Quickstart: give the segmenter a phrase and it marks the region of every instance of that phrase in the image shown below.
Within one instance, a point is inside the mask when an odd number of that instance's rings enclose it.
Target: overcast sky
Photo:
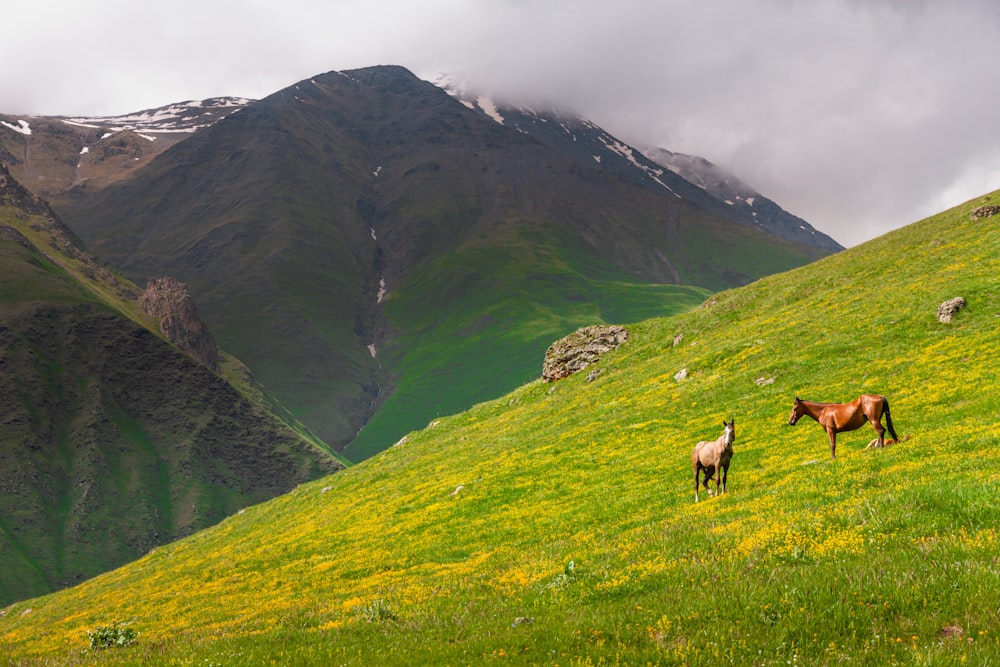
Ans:
[[[427,80],[442,71],[460,75],[501,97],[551,100],[572,109],[624,140],[699,155],[727,168],[766,195],[848,247],[1000,187],[1000,1],[982,0],[343,0],[177,0],[170,3],[34,0],[4,8],[0,57],[0,114],[114,115],[184,100],[230,95],[260,98],[317,73],[383,64],[401,64]]]

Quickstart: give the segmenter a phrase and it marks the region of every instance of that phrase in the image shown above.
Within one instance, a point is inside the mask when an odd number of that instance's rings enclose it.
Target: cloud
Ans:
[[[9,31],[0,52],[8,66],[0,73],[1,111],[54,114],[121,113],[181,100],[227,94],[260,97],[321,72],[384,64],[401,64],[428,79],[442,70],[464,75],[495,94],[535,102],[546,100],[572,108],[625,140],[701,155],[731,170],[760,191],[847,245],[856,243],[1000,186],[1000,138],[991,114],[1000,100],[1000,6],[992,1],[938,2],[827,0],[805,3],[781,0],[683,2],[679,0],[428,0],[419,3],[391,0],[177,2],[159,6],[100,0],[86,4],[38,0],[20,10],[26,30]]]

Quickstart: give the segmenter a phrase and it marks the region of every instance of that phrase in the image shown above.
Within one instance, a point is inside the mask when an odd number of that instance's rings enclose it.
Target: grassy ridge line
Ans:
[[[743,664],[985,664],[999,660],[1000,587],[995,586],[1000,516],[996,466],[985,465],[1000,434],[996,340],[1000,230],[996,218],[971,222],[968,204],[812,265],[717,295],[693,313],[637,324],[628,343],[600,363],[605,373],[593,384],[578,375],[556,384],[531,383],[502,398],[437,422],[372,460],[263,504],[125,567],[61,593],[10,606],[0,621],[0,642],[15,661],[86,665],[85,629],[127,619],[142,633],[137,648],[99,656],[109,664],[186,664],[209,659],[216,664],[307,664],[334,660],[345,664],[596,663],[708,664],[722,659]],[[792,397],[845,401],[866,390],[889,395],[897,431],[911,439],[880,451],[862,451],[873,433],[864,430],[841,437],[838,460],[831,462],[825,436],[816,424],[785,425]],[[728,496],[694,504],[689,459],[694,441],[717,436],[726,417],[736,418],[737,440]],[[970,303],[950,326],[935,321],[936,304],[960,294]],[[683,367],[691,374],[683,383],[672,378]],[[1000,201],[997,192],[973,204]]]
[[[121,274],[101,265],[97,259],[85,251],[74,255],[75,248],[68,245],[73,243],[67,231],[61,228],[61,223],[48,220],[38,214],[23,218],[13,214],[9,208],[0,209],[0,222],[17,230],[30,242],[44,259],[38,266],[59,277],[96,301],[103,303],[143,327],[158,331],[153,319],[141,310],[138,303],[122,296],[122,292],[139,292],[138,288]],[[48,299],[48,291],[54,284],[50,278],[42,286],[33,288],[26,284],[18,285],[19,289],[13,289],[9,286],[4,292],[6,302],[30,301],[34,292],[39,292]]]

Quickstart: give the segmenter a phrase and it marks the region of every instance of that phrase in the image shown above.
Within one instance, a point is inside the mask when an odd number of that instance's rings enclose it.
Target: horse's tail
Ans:
[[[884,397],[882,398],[883,404],[883,411],[886,418],[886,424],[890,434],[892,436],[893,440],[898,441],[899,439],[896,433],[892,422],[888,400]]]

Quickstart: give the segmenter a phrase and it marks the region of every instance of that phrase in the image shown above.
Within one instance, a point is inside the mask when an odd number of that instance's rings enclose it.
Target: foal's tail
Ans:
[[[889,403],[887,399],[883,396],[883,412],[886,418],[886,424],[890,434],[892,436],[893,440],[898,441],[899,439],[894,429],[892,421],[890,412]]]

